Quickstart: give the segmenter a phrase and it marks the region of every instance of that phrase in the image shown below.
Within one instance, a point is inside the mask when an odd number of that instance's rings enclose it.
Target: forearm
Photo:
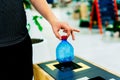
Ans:
[[[48,5],[48,4],[46,0],[30,0],[32,4],[39,13],[51,24],[57,21],[57,19],[55,15],[54,15],[52,11]]]

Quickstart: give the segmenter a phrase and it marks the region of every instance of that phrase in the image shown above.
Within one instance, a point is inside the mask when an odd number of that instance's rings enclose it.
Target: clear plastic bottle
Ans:
[[[62,41],[57,45],[56,50],[56,57],[57,61],[61,63],[66,62],[71,62],[74,58],[74,49],[72,45],[67,41],[67,36],[62,36]]]

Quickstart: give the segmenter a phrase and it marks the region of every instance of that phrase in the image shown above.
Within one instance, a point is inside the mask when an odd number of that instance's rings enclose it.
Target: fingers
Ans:
[[[71,33],[71,31],[69,29],[67,32],[67,36],[69,37]]]
[[[75,37],[74,32],[80,32],[80,30],[73,28],[71,31],[72,40],[75,40]]]
[[[72,29],[71,34],[73,40],[75,40],[75,36],[73,32],[80,32],[80,30],[76,29]]]
[[[75,35],[74,37],[73,31],[71,32],[72,40],[75,40]]]
[[[78,32],[79,32],[81,31],[77,29],[73,29],[73,31]]]
[[[65,32],[68,37],[71,35],[73,40],[75,40],[75,37],[74,32],[80,32],[80,30],[73,28],[67,24],[63,23],[59,23],[58,25],[57,23],[57,27],[53,27],[55,35],[59,40],[61,40],[61,36],[59,32],[61,30],[63,30],[64,34]]]
[[[60,36],[59,32],[55,32],[56,37],[60,40],[61,40],[61,34]]]
[[[66,25],[66,28],[68,29],[63,29],[63,32],[67,33],[68,38],[71,34],[73,40],[75,40],[75,37],[74,32],[80,32],[80,30],[73,28],[68,25]],[[69,27],[68,28],[68,26],[69,26]]]
[[[75,37],[74,32],[80,32],[80,30],[76,29],[70,29],[62,31],[68,34],[66,35],[69,37],[71,35],[73,40],[75,40]]]

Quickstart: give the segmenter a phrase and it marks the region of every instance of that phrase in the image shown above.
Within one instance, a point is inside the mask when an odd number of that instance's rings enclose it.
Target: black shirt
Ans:
[[[26,26],[26,18],[25,11],[23,5],[23,1],[21,0],[0,0],[0,47],[2,46],[6,46],[11,45],[17,43],[21,41],[25,38],[26,34],[28,34],[28,32]]]

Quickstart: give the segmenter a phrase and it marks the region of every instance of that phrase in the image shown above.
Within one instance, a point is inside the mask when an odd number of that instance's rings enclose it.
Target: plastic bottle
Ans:
[[[56,58],[59,63],[70,62],[74,59],[74,48],[73,47],[67,40],[68,37],[66,36],[62,36],[62,41],[57,45],[56,50]]]

